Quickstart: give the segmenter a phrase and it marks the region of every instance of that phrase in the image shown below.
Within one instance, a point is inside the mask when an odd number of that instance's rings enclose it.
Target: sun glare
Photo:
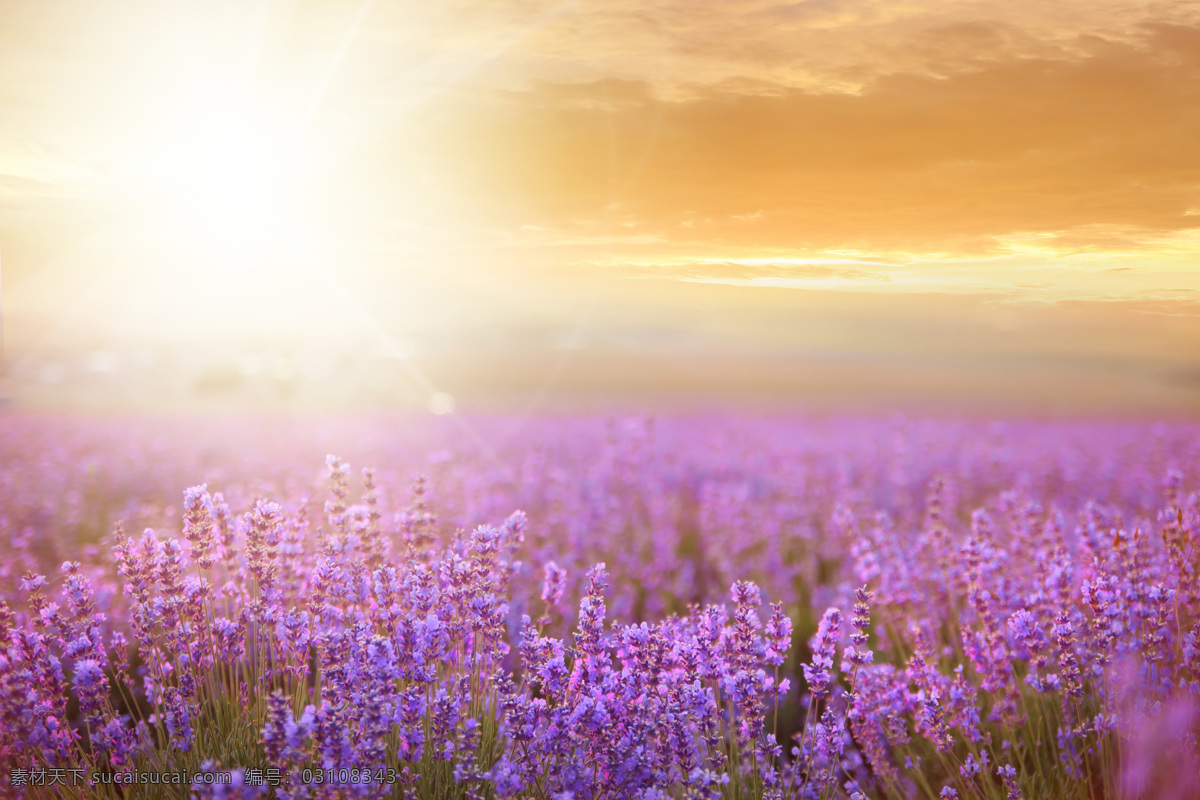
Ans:
[[[186,247],[207,244],[232,247],[248,247],[277,241],[289,230],[300,180],[289,156],[285,128],[267,119],[233,90],[223,92],[211,88],[185,101],[158,133],[138,167],[155,202],[155,224],[174,241]]]
[[[325,280],[306,265],[317,225],[309,212],[308,189],[326,143],[320,138],[296,135],[298,111],[236,69],[221,69],[198,57],[192,80],[177,80],[148,114],[142,136],[129,150],[114,178],[123,204],[119,229],[113,232],[121,251],[105,250],[116,274],[136,276],[139,296],[169,298],[169,315],[157,315],[153,303],[140,303],[128,314],[163,338],[203,335],[259,338],[305,336],[320,328],[324,337],[344,334],[355,325],[328,295]],[[110,281],[113,286],[129,285],[125,278]]]
[[[164,210],[173,234],[184,239],[202,238],[224,245],[250,245],[276,239],[285,223],[282,195],[283,184],[287,176],[279,155],[262,132],[230,120],[215,120],[212,128],[177,149],[163,166]]]
[[[280,195],[283,170],[263,137],[257,131],[235,128],[214,134],[212,139],[202,143],[180,163],[177,178],[183,208],[195,222],[198,229],[219,241],[235,244],[245,244],[273,235],[283,223]]]

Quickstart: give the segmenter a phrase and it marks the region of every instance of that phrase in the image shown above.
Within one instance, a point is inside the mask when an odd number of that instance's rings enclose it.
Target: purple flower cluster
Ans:
[[[317,480],[297,458],[304,436],[280,445],[267,464],[236,453],[218,470],[209,456],[164,455],[161,436],[143,443],[42,427],[1,430],[9,446],[0,456],[0,594],[0,795],[21,793],[4,774],[41,769],[189,771],[196,797],[368,798],[372,797],[621,798],[963,798],[1200,796],[1200,493],[1200,432],[1188,426],[981,425],[945,422],[682,420],[595,425],[585,420],[539,421],[497,459],[469,456],[474,438],[382,444],[374,436],[362,450],[386,469],[364,470],[356,487],[348,463],[331,455]]]

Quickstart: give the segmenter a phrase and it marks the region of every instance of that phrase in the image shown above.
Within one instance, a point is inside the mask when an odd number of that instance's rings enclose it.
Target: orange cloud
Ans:
[[[372,150],[369,157],[384,165],[383,181],[399,181],[416,160],[436,164],[444,186],[454,185],[497,220],[585,230],[590,224],[633,224],[673,239],[787,248],[908,248],[980,253],[1001,250],[997,237],[1023,232],[1053,232],[1061,248],[1140,248],[1152,235],[1200,228],[1193,210],[1200,202],[1200,116],[1200,29],[1148,23],[1137,41],[1080,40],[1081,56],[979,61],[948,76],[897,74],[876,78],[855,95],[780,89],[773,94],[740,91],[737,87],[700,87],[686,100],[665,100],[648,81],[605,80],[579,84],[541,83],[526,91],[453,93],[434,106],[415,135],[402,135],[392,152]],[[928,42],[945,41],[949,53],[969,51],[962,39],[987,38],[993,27],[980,23],[926,32]]]

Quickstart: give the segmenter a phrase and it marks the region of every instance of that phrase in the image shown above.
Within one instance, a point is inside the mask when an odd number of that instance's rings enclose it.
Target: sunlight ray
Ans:
[[[340,69],[351,46],[374,5],[374,0],[363,0],[317,85],[314,89],[292,132],[283,152],[291,154],[306,130],[331,83]]]

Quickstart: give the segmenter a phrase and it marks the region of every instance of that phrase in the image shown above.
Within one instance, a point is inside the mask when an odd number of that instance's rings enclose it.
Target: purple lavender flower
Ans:
[[[262,731],[262,739],[266,756],[269,763],[283,767],[297,766],[305,760],[310,739],[315,729],[315,706],[307,705],[300,719],[296,719],[291,711],[289,699],[277,690],[268,699],[268,712],[267,721]]]
[[[1005,785],[1007,800],[1021,800],[1022,797],[1018,783],[1016,779],[1017,771],[1012,765],[1007,764],[997,767],[997,775],[1002,778]]]
[[[784,613],[782,603],[776,603],[771,606],[772,613],[766,625],[766,651],[763,659],[769,664],[775,667],[782,665],[791,648],[792,630],[792,619]]]
[[[854,631],[850,634],[851,647],[846,649],[842,666],[843,671],[850,672],[855,671],[859,667],[872,663],[873,659],[873,653],[866,645],[869,639],[867,632],[870,622],[870,602],[873,597],[872,593],[864,586],[856,590],[856,600],[851,624]]]
[[[194,731],[192,727],[193,710],[180,691],[174,687],[168,687],[165,692],[163,703],[164,713],[164,722],[170,737],[172,746],[180,750],[190,751],[194,736]]]
[[[830,681],[833,677],[833,669],[835,650],[840,633],[841,613],[838,608],[828,608],[818,626],[818,630],[810,644],[812,648],[812,662],[803,666],[803,672],[811,693],[815,699],[822,699],[828,695]]]
[[[950,749],[953,743],[945,713],[944,698],[947,693],[944,679],[929,662],[925,654],[918,650],[910,658],[907,672],[909,678],[918,688],[915,696],[916,708],[915,718],[917,731],[933,742],[939,752],[944,752]]]
[[[1007,623],[1008,630],[1018,649],[1026,654],[1030,662],[1030,671],[1025,681],[1036,691],[1041,692],[1047,691],[1049,687],[1043,682],[1043,675],[1048,665],[1048,658],[1044,655],[1047,645],[1046,636],[1033,614],[1023,608],[1015,612]]]
[[[551,608],[555,607],[561,601],[565,588],[567,574],[566,570],[560,567],[553,561],[548,561],[544,567],[544,580],[542,585],[541,598]]]
[[[191,546],[191,558],[202,569],[211,569],[216,562],[215,549],[216,540],[215,529],[211,514],[212,510],[212,498],[208,495],[206,483],[186,489],[184,493],[184,535]]]

